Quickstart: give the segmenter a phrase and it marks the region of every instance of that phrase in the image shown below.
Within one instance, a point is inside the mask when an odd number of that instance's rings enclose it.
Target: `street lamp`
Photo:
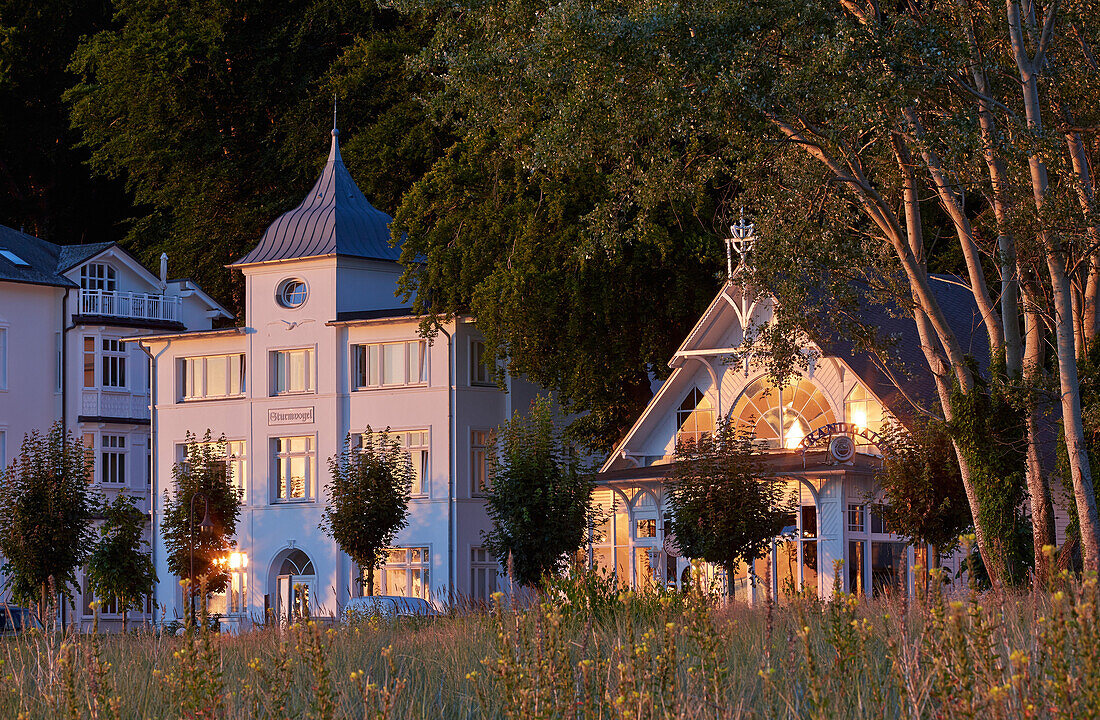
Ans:
[[[194,595],[194,548],[195,544],[194,531],[194,505],[196,497],[201,497],[203,501],[204,511],[203,517],[199,524],[200,534],[205,535],[213,535],[214,525],[210,518],[209,509],[209,499],[205,494],[196,492],[191,495],[189,506],[190,510],[189,515],[190,574],[189,579],[190,603],[190,612],[192,624],[195,620]]]

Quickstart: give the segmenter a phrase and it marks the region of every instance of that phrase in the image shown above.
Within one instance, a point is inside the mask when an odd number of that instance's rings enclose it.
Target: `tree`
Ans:
[[[70,126],[68,107],[61,96],[77,79],[68,69],[72,54],[82,38],[110,25],[111,3],[107,0],[70,3],[63,0],[0,0],[0,114],[0,223],[16,228],[24,227],[28,233],[59,244],[98,242],[117,239],[123,231],[119,226],[133,211],[122,183],[95,176],[87,164],[89,152],[79,146],[80,133]]]
[[[153,592],[157,579],[150,555],[143,547],[149,545],[142,536],[147,522],[146,516],[137,509],[133,499],[120,492],[112,502],[103,504],[105,520],[101,528],[101,536],[90,554],[86,567],[88,584],[96,598],[102,600],[115,599],[122,613],[123,631],[127,630],[129,609],[141,609],[143,598]]]
[[[948,431],[943,426],[923,418],[916,418],[908,429],[894,424],[883,430],[888,450],[884,456],[883,465],[876,478],[882,493],[882,504],[877,511],[892,531],[916,543],[929,545],[928,569],[939,568],[941,556],[957,548],[960,536],[973,524]]]
[[[75,571],[81,564],[92,541],[93,495],[89,485],[91,467],[87,448],[58,422],[53,425],[44,436],[35,430],[25,436],[19,453],[4,472],[0,496],[0,551],[5,559],[6,587],[16,601],[37,604],[40,617],[44,623],[53,596],[51,591],[70,596],[69,587],[76,582]]]
[[[791,512],[790,501],[783,498],[783,484],[767,476],[761,461],[762,449],[754,439],[751,428],[739,427],[730,419],[720,419],[713,435],[705,435],[696,442],[678,443],[675,455],[675,464],[669,485],[671,516],[668,524],[679,548],[687,556],[716,564],[726,571],[728,593],[733,594],[733,579],[738,562],[750,563],[765,553],[772,539],[782,531]]]
[[[582,471],[577,455],[571,446],[564,442],[555,421],[555,412],[549,398],[537,397],[526,416],[517,412],[497,429],[487,500],[487,511],[493,527],[482,535],[487,549],[503,565],[507,565],[510,557],[513,579],[522,586],[535,587],[547,576],[561,572],[567,564],[569,556],[584,544],[589,526],[595,518],[590,502],[593,485],[591,477]]]
[[[331,480],[327,487],[328,501],[320,526],[364,572],[368,595],[374,595],[374,569],[382,562],[385,552],[399,532],[407,526],[408,504],[414,477],[414,470],[409,455],[389,432],[374,433],[368,425],[360,443],[353,443],[352,435],[347,435],[340,453],[328,459]]]
[[[453,11],[421,61],[445,68],[446,87],[439,99],[463,109],[466,132],[502,135],[500,155],[518,163],[531,178],[589,171],[614,192],[591,212],[577,244],[585,258],[617,255],[633,235],[605,230],[636,227],[672,204],[678,225],[709,228],[738,190],[782,253],[757,253],[772,260],[769,279],[786,276],[797,297],[779,297],[780,312],[799,312],[798,294],[850,314],[850,292],[814,294],[813,290],[861,275],[914,320],[939,402],[917,408],[943,419],[951,429],[979,547],[997,587],[1011,574],[996,545],[1008,530],[995,522],[1006,515],[996,457],[1001,440],[964,434],[989,420],[973,415],[996,405],[991,394],[1024,391],[1041,379],[1044,314],[1053,310],[1062,410],[1083,537],[1096,537],[1095,495],[1082,443],[1072,327],[1095,334],[1100,280],[1093,145],[1082,142],[1095,117],[1097,13],[1052,2],[1042,9],[1010,1],[1002,18],[996,5],[780,0],[695,5],[558,3],[485,1]],[[929,265],[947,257],[966,283],[981,316],[993,360],[991,370],[976,372],[930,284]],[[1037,401],[1013,409],[1028,418],[1026,476],[1033,509],[1036,551],[1050,536],[1049,490],[1038,460]],[[442,203],[416,213],[440,226],[450,205]],[[991,266],[1000,283],[999,304],[990,290]],[[1043,124],[1039,113],[1052,107],[1056,122]],[[435,285],[446,284],[447,266],[442,264]],[[518,356],[528,341],[520,332]]]
[[[201,441],[191,432],[186,433],[186,458],[173,466],[174,487],[165,489],[164,512],[161,527],[167,553],[167,566],[171,575],[188,580],[190,606],[193,606],[198,578],[205,578],[205,592],[214,593],[222,591],[230,578],[225,564],[216,562],[231,549],[230,539],[234,536],[242,502],[242,494],[229,474],[224,436],[214,441],[208,429]],[[211,532],[202,532],[201,524],[207,512],[213,527]]]

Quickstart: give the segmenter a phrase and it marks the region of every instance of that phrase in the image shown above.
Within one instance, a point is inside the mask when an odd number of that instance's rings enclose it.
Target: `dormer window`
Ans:
[[[289,309],[300,307],[307,300],[308,292],[305,282],[299,279],[288,279],[280,283],[277,292],[277,299],[280,305]]]
[[[104,263],[89,263],[81,267],[80,274],[80,285],[83,290],[105,291],[112,292],[117,289],[116,271],[110,266]]]

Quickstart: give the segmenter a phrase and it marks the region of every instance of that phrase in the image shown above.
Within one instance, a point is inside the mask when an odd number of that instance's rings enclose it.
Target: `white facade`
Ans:
[[[138,508],[148,513],[150,433],[149,361],[141,349],[122,340],[154,331],[210,328],[214,319],[229,314],[186,280],[163,282],[115,244],[60,247],[6,228],[0,230],[0,294],[0,463],[6,467],[17,454],[24,436],[34,430],[44,433],[59,420],[88,446],[94,459],[93,485],[109,499],[121,491],[137,499]],[[66,607],[62,612],[66,621],[80,622],[90,618],[90,597],[86,592],[82,581],[75,595],[75,615]],[[110,621],[116,614],[109,606],[103,616]]]
[[[240,625],[292,615],[308,604],[310,614],[337,614],[349,597],[360,595],[360,570],[320,528],[329,478],[327,460],[338,452],[346,435],[387,429],[400,433],[421,476],[410,503],[408,528],[401,532],[378,579],[377,593],[420,596],[442,605],[461,598],[486,599],[496,588],[497,566],[482,548],[481,533],[490,527],[477,484],[482,481],[488,432],[534,398],[534,386],[511,380],[504,392],[487,376],[481,363],[479,336],[471,321],[461,317],[446,324],[431,345],[418,335],[419,320],[394,299],[401,268],[393,259],[355,256],[342,250],[362,238],[344,236],[317,255],[294,257],[297,240],[281,238],[273,251],[267,241],[292,215],[303,211],[301,207],[277,220],[254,252],[237,265],[246,279],[244,327],[208,333],[185,333],[146,337],[141,341],[155,359],[155,492],[154,534],[157,538],[173,464],[182,457],[186,433],[223,435],[230,444],[234,474],[245,494],[235,539],[234,572],[229,594],[214,598],[214,609]],[[162,543],[154,553],[160,582],[156,602],[167,609],[168,619],[182,616],[184,605],[178,579],[169,574]],[[332,174],[345,173],[334,141],[329,165],[303,206],[331,190]],[[316,232],[342,232],[339,218]]]

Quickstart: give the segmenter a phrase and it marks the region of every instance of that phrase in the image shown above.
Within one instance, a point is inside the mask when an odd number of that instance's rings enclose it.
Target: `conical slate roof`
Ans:
[[[233,265],[331,255],[335,254],[380,260],[397,261],[401,248],[389,245],[391,217],[370,204],[355,183],[341,159],[338,143],[338,130],[333,128],[330,154],[323,171],[313,188],[299,206],[277,218],[266,230],[255,248]]]

